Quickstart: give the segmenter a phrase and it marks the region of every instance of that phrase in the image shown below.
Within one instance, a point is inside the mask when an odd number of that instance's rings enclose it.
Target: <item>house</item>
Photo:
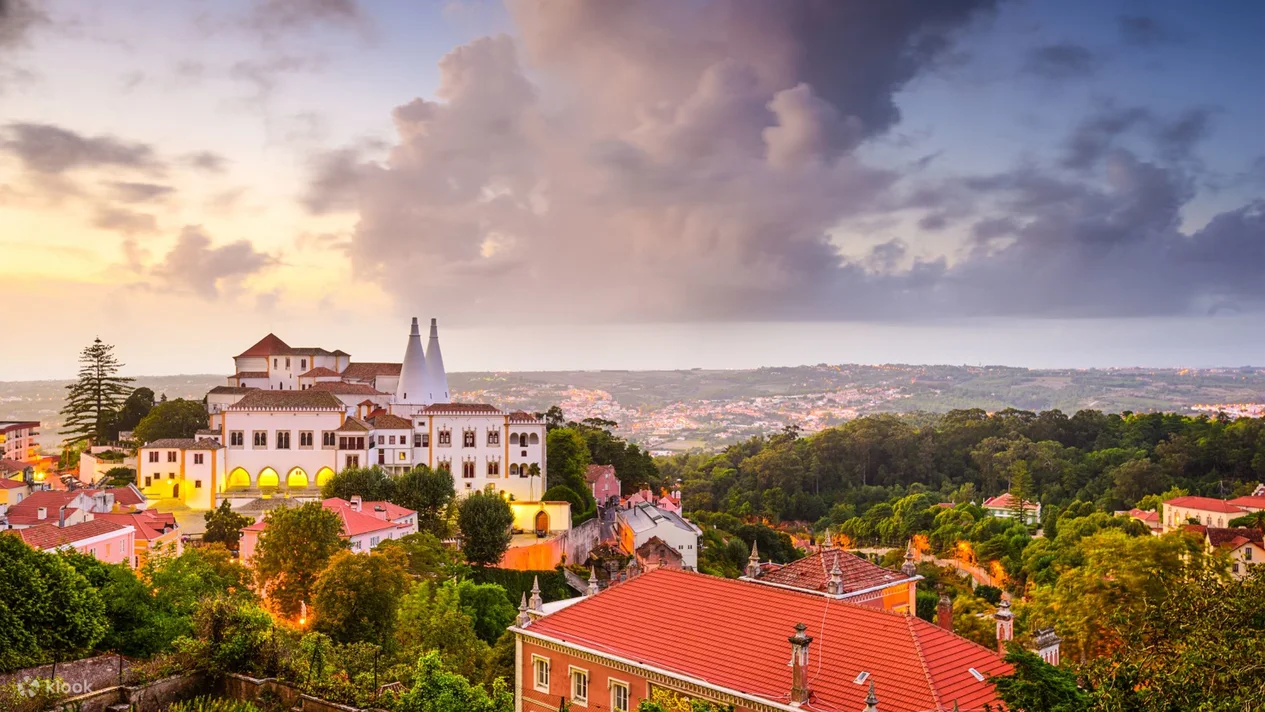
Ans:
[[[108,521],[134,528],[134,545],[130,565],[138,569],[143,566],[151,553],[160,549],[174,556],[178,556],[184,552],[180,528],[173,514],[148,511],[141,512],[93,513],[91,521]]]
[[[1211,527],[1200,525],[1186,525],[1183,529],[1202,537],[1208,552],[1223,552],[1228,556],[1232,576],[1241,579],[1248,575],[1251,567],[1265,562],[1265,533],[1258,529],[1245,527],[1229,528]]]
[[[701,530],[678,514],[646,503],[642,503],[616,510],[614,528],[616,538],[625,553],[632,555],[650,539],[656,537],[680,553],[683,567],[693,570],[697,567],[698,545]]]
[[[109,488],[104,491],[113,496],[114,505],[116,510],[125,512],[146,510],[151,503],[140,490],[133,483],[123,487]]]
[[[134,531],[133,527],[106,520],[92,520],[61,527],[48,523],[25,528],[10,534],[19,537],[30,546],[38,550],[51,552],[69,548],[94,557],[105,563],[132,565],[134,548]]]
[[[620,500],[623,507],[629,507],[641,504],[649,504],[670,512],[681,513],[680,496],[679,490],[675,490],[671,493],[665,492],[656,496],[651,490],[644,488]]]
[[[667,544],[656,536],[652,536],[647,541],[637,548],[635,554],[637,562],[643,571],[651,571],[658,568],[664,568],[683,569],[683,555],[676,548]]]
[[[39,458],[39,446],[36,440],[40,423],[35,421],[0,421],[0,459],[6,459],[21,462],[33,462]]]
[[[92,446],[88,451],[81,453],[77,473],[77,478],[84,486],[92,486],[101,481],[105,474],[112,469],[121,467],[137,471],[137,456],[131,452],[108,446]]]
[[[516,626],[510,628],[516,639],[516,709],[522,712],[554,712],[564,699],[575,709],[630,712],[658,693],[732,707],[740,712],[822,712],[876,710],[902,712],[953,709],[976,710],[999,703],[989,676],[1008,674],[1010,668],[997,653],[913,616],[841,602],[815,593],[661,567],[560,606],[524,600]],[[611,623],[628,619],[629,612],[670,615],[671,625],[642,626]]]
[[[103,490],[80,490],[74,491],[45,490],[32,493],[17,504],[9,507],[6,513],[8,528],[17,529],[50,523],[59,526],[69,526],[90,521],[94,512],[110,512],[113,507],[113,496]]]
[[[586,471],[586,480],[597,503],[602,506],[606,505],[613,496],[617,501],[621,494],[621,483],[617,477],[614,465],[589,465]]]
[[[385,501],[363,501],[358,497],[353,497],[351,501],[335,498],[326,499],[321,503],[324,508],[338,515],[341,521],[341,537],[349,542],[350,550],[358,552],[368,552],[384,540],[397,539],[418,532],[416,512]],[[267,518],[262,518],[253,524],[243,528],[240,544],[240,558],[247,563],[252,556],[260,535],[267,526]]]
[[[15,479],[30,482],[34,480],[34,473],[35,469],[33,463],[4,458],[0,458],[0,478],[5,479]]]
[[[916,583],[924,578],[914,572],[912,554],[907,555],[905,568],[899,572],[886,569],[848,551],[836,548],[824,548],[819,552],[784,565],[760,564],[757,545],[753,542],[752,553],[743,579],[761,584],[815,593],[851,603],[902,613],[916,611]]]
[[[1247,513],[1253,513],[1259,511],[1265,510],[1265,494],[1259,495],[1253,495],[1243,496],[1228,500],[1228,504],[1237,507]]]
[[[1197,496],[1181,496],[1163,502],[1161,512],[1164,533],[1182,528],[1189,523],[1197,523],[1203,526],[1225,528],[1230,520],[1248,512],[1235,505],[1220,499]]]
[[[4,478],[0,478],[0,519],[2,519],[8,508],[20,502],[25,498],[31,494],[31,486],[26,481]]]
[[[1008,492],[995,497],[987,499],[982,503],[982,507],[994,517],[1009,518],[1014,516],[1016,506],[1016,498]],[[1041,513],[1041,503],[1023,502],[1022,509],[1025,524],[1034,525],[1040,523]]]
[[[1133,508],[1122,514],[1142,522],[1150,529],[1152,534],[1158,534],[1162,533],[1163,529],[1160,519],[1160,512]]]

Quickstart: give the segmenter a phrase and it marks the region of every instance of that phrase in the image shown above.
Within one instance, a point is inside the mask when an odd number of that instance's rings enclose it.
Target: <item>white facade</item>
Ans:
[[[692,570],[697,569],[698,543],[701,531],[691,523],[673,512],[666,511],[649,504],[638,504],[616,512],[616,526],[620,543],[628,553],[632,553],[653,537],[657,537],[666,544],[677,550],[682,557],[682,566]]]

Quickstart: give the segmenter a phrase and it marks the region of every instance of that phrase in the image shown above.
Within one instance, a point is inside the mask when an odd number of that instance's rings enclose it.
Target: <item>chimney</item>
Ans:
[[[534,577],[533,586],[531,590],[531,597],[528,602],[530,610],[538,613],[543,611],[543,599],[542,599],[537,575]]]
[[[759,555],[756,541],[753,539],[752,549],[749,558],[748,563],[745,569],[745,577],[752,579],[758,578],[760,572],[759,559]]]
[[[792,655],[790,663],[792,670],[792,678],[791,703],[799,705],[808,702],[811,694],[808,685],[809,648],[813,638],[805,634],[806,627],[802,622],[795,625],[795,634],[788,639],[792,647]]]
[[[1006,651],[1006,642],[1013,640],[1013,614],[1010,609],[1010,604],[1008,600],[1003,599],[1000,604],[994,616],[996,623],[996,634],[999,652],[1004,655]]]
[[[830,572],[826,591],[828,595],[836,596],[844,594],[844,589],[842,573],[839,564],[839,555],[836,551],[834,559],[833,566]]]
[[[520,605],[518,609],[519,612],[517,620],[517,625],[520,627],[525,627],[529,625],[531,621],[528,611],[527,596],[526,592],[523,591]]]
[[[58,527],[65,527],[65,513],[66,505],[59,506],[58,515]]]
[[[350,503],[352,511],[359,512],[361,511],[362,501],[362,497],[359,495],[353,495],[351,498]]]
[[[591,568],[591,574],[588,581],[588,586],[586,594],[590,596],[598,593],[599,591],[598,580],[596,576],[596,570],[595,566]]]
[[[942,628],[948,631],[953,631],[953,618],[952,601],[946,594],[942,592],[937,605],[937,624]]]
[[[865,699],[866,706],[861,712],[879,712],[878,701],[875,690],[875,683],[871,681],[868,693]]]
[[[901,568],[902,573],[910,577],[916,576],[916,568],[914,560],[914,556],[912,542],[907,545],[906,553],[904,559],[904,563]]]
[[[37,520],[43,520],[47,519],[47,508],[42,506],[37,508]]]

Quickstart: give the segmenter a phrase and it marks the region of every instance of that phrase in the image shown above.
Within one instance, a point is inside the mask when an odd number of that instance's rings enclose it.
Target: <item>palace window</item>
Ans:
[[[444,470],[451,471],[451,461],[447,459],[442,459],[442,458],[437,461],[438,468]]]
[[[462,474],[463,478],[471,478],[475,477],[475,461],[462,461]]]
[[[277,431],[276,436],[276,449],[290,449],[291,441],[291,431]]]
[[[194,481],[194,488],[197,489],[201,489],[202,485],[202,480],[199,479]]]
[[[487,475],[490,477],[499,476],[499,461],[489,460],[487,463]]]
[[[572,668],[571,673],[571,696],[574,701],[583,704],[587,704],[588,690],[588,672],[580,669]]]
[[[539,444],[539,437],[537,433],[533,433],[528,437],[528,441],[533,445]]]
[[[308,371],[307,370],[307,363],[306,359],[300,359],[300,369],[304,372]]]
[[[416,432],[413,437],[413,447],[422,447],[422,434]]]
[[[611,709],[615,712],[629,712],[629,689],[627,684],[618,682],[611,681]]]
[[[299,446],[300,448],[309,449],[313,447],[313,431],[300,431],[299,436],[300,441]]]
[[[253,447],[256,449],[267,449],[267,431],[253,431]]]
[[[193,463],[196,465],[200,465],[204,464],[204,453],[195,453],[193,456]]]
[[[336,437],[337,437],[333,431],[323,431],[323,448],[333,448],[336,444]]]
[[[230,431],[230,447],[240,448],[244,446],[244,435],[243,431],[237,430],[235,431]]]
[[[407,452],[401,450],[398,454],[398,459],[403,462],[408,460],[407,459]]]
[[[377,444],[380,445],[384,445],[385,443],[385,436],[381,435],[377,435]]]
[[[509,476],[519,476],[519,466],[516,464],[511,464],[509,468]]]
[[[518,446],[520,439],[518,433],[512,433],[510,436],[510,446]]]
[[[148,461],[151,463],[159,463],[159,453],[156,451],[152,451],[148,453]]]
[[[167,452],[167,462],[172,463],[177,461],[177,452],[173,450]]]
[[[451,431],[447,429],[441,429],[438,434],[438,446],[451,446]]]
[[[468,448],[476,447],[476,433],[473,429],[469,430],[463,431],[463,447]]]
[[[359,468],[359,459],[358,455],[347,455],[345,459],[346,464],[346,468]]]
[[[487,432],[487,445],[492,446],[499,445],[499,439],[500,431],[496,429],[489,429]]]
[[[546,658],[537,656],[533,656],[534,680],[534,686],[537,691],[548,693],[550,682],[550,661]]]

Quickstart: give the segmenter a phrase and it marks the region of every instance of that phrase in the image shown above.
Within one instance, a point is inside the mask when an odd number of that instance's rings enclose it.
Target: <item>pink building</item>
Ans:
[[[131,526],[103,520],[92,520],[81,523],[60,527],[50,523],[36,525],[12,532],[31,547],[43,551],[51,552],[69,548],[94,557],[105,563],[126,565],[132,568],[135,545],[135,529]]]
[[[595,499],[599,505],[604,505],[612,497],[618,499],[621,494],[621,484],[617,476],[613,465],[589,465],[586,472],[586,478]]]
[[[357,496],[350,501],[334,498],[323,500],[322,506],[340,517],[342,524],[341,536],[348,541],[352,551],[367,552],[385,540],[398,538],[418,532],[416,512],[385,501],[363,501]],[[260,535],[268,525],[265,517],[243,529],[240,544],[240,557],[243,562],[248,562],[252,556]]]

